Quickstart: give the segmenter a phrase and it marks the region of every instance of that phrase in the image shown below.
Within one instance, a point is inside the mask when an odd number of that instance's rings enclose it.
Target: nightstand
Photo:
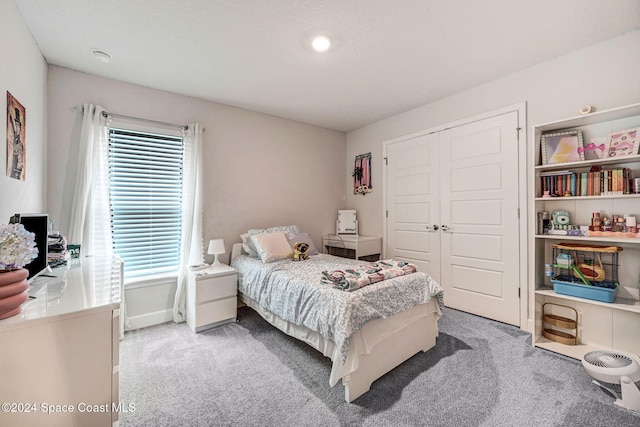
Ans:
[[[369,261],[378,261],[380,256],[382,247],[381,238],[373,236],[351,235],[325,235],[323,238],[323,244],[324,252],[329,254],[343,257]]]
[[[187,317],[187,323],[195,333],[227,323],[236,321],[237,312],[237,276],[235,268],[222,264],[204,269],[190,272],[188,282],[186,299]]]

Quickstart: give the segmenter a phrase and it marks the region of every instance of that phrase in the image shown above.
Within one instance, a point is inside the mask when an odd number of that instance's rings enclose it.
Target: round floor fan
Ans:
[[[589,375],[594,379],[594,383],[613,394],[618,399],[614,402],[618,405],[631,410],[640,411],[640,366],[636,360],[631,356],[626,354],[614,351],[609,351],[599,350],[586,353],[582,360],[582,365]]]

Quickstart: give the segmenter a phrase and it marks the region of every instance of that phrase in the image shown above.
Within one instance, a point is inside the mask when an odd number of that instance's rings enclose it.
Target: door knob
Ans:
[[[427,230],[431,231],[430,228],[434,231],[437,231],[439,228],[440,227],[436,224],[431,227],[427,226],[426,225]]]
[[[442,225],[441,227],[442,231],[446,231],[445,232],[449,230],[449,227],[446,225]]]

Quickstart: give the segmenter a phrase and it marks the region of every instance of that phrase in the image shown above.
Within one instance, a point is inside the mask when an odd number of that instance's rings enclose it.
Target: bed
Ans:
[[[361,265],[367,263],[325,254],[314,255],[303,261],[294,261],[288,258],[266,262],[248,254],[242,243],[235,243],[232,250],[231,264],[238,272],[239,298],[271,324],[285,333],[310,345],[332,360],[332,368],[328,384],[332,387],[342,380],[346,401],[351,402],[369,390],[373,382],[420,351],[427,351],[435,345],[438,329],[437,324],[443,305],[443,292],[441,287],[426,274],[418,272],[374,283],[353,291],[341,290],[321,281],[322,271]]]

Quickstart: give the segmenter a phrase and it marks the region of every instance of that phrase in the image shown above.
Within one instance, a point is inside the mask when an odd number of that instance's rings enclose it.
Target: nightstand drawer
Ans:
[[[200,304],[204,302],[235,296],[237,295],[237,274],[232,274],[224,277],[215,277],[196,280],[196,304]]]
[[[231,319],[236,317],[237,307],[237,299],[235,296],[230,298],[214,301],[204,304],[199,305],[196,314],[196,328],[205,325],[212,324],[226,320]]]

